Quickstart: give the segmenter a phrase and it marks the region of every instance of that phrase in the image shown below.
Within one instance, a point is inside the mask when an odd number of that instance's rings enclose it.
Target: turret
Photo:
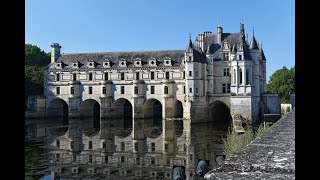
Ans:
[[[60,56],[61,54],[60,53],[61,45],[60,47],[59,43],[53,43],[51,46],[51,63],[57,62],[56,61]]]

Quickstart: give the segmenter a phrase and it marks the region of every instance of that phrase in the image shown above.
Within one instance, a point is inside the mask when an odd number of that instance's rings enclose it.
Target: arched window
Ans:
[[[240,81],[239,83],[242,84],[242,69],[240,67],[239,71]]]
[[[235,85],[236,81],[236,69],[234,69],[233,73],[234,71],[233,76],[233,81]]]
[[[249,69],[246,69],[246,85],[250,84],[249,79]]]
[[[168,94],[168,87],[166,86],[164,86],[164,94]]]

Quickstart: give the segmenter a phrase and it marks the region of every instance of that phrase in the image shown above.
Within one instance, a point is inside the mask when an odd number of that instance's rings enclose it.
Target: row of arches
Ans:
[[[120,98],[115,101],[110,108],[109,114],[111,118],[115,118],[132,119],[133,117],[132,111],[133,107],[129,100],[124,98]],[[144,118],[163,119],[163,107],[160,101],[156,99],[148,99],[143,106],[143,110]],[[87,99],[80,104],[80,117],[100,117],[100,104],[96,100],[92,99]],[[50,102],[47,111],[48,117],[61,116],[68,117],[68,104],[62,99],[55,99]],[[173,107],[173,118],[183,118],[183,107],[182,102],[178,100],[175,103]]]

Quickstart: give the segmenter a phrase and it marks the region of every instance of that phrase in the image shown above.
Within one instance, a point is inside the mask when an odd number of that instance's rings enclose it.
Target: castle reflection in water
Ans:
[[[99,119],[95,118],[73,119],[54,118],[50,119],[26,119],[26,151],[31,148],[31,140],[36,141],[40,154],[41,160],[37,167],[30,167],[26,166],[26,179],[31,178],[39,178],[45,176],[49,179],[116,179],[171,179],[171,173],[174,166],[185,166],[186,179],[198,179],[194,173],[199,159],[204,159],[209,161],[209,170],[216,165],[215,156],[223,154],[223,145],[222,138],[226,133],[226,129],[216,129],[213,123],[206,123],[190,124],[190,120],[176,119],[167,120],[161,119]]]

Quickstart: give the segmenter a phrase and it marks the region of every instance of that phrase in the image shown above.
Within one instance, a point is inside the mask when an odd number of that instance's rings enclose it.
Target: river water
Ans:
[[[177,166],[184,168],[185,174],[185,179],[204,179],[195,174],[197,165],[200,160],[207,160],[210,169],[216,165],[215,158],[219,155],[223,155],[223,144],[222,137],[225,137],[226,133],[225,129],[218,129],[212,122],[204,123],[190,124],[190,120],[183,119],[108,119],[92,118],[70,119],[58,118],[29,119],[25,119],[25,179],[117,179],[172,179],[172,169]]]

